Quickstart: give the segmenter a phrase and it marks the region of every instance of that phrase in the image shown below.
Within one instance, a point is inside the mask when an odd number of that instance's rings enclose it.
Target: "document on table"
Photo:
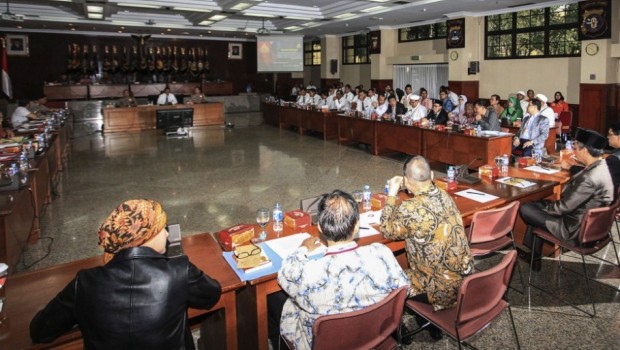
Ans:
[[[524,168],[524,169],[535,172],[546,174],[554,174],[560,172],[561,170],[553,168],[549,168],[538,166],[531,166]]]
[[[499,198],[499,197],[479,191],[471,189],[461,191],[455,193],[456,195],[470,199],[476,201],[476,202],[485,203]]]
[[[360,229],[358,233],[354,238],[360,238],[379,234],[379,231],[375,229],[372,225],[379,225],[382,212],[382,209],[377,211],[368,211],[360,214]]]
[[[271,240],[265,241],[265,244],[279,256],[283,259],[287,257],[297,249],[306,238],[311,237],[311,235],[307,233],[303,232]],[[321,256],[325,254],[326,248],[323,244],[321,246],[311,252],[311,253],[307,256],[311,258],[317,256]]]
[[[535,185],[535,183],[524,179],[519,178],[505,177],[503,178],[497,179],[496,181],[501,183],[513,186],[520,188],[527,188]]]

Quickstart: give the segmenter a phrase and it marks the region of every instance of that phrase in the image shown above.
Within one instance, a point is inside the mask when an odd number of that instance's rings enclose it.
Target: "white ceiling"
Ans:
[[[578,1],[485,0],[281,0],[92,0],[9,0],[9,12],[4,4],[0,5],[0,12],[23,15],[23,21],[0,19],[0,30],[23,31],[66,31],[100,33],[123,33],[199,37],[222,37],[253,38],[255,33],[265,27],[270,33],[294,33],[308,36],[341,35],[383,28],[395,28],[465,16],[482,16],[492,13],[512,11],[523,8],[543,7]],[[100,13],[101,19],[89,18],[89,9],[92,16]],[[218,21],[210,18],[215,15],[226,16]],[[244,9],[233,8],[242,2]]]

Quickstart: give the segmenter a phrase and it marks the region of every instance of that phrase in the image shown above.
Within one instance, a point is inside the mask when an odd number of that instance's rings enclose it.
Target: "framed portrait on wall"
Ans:
[[[379,31],[374,31],[369,33],[369,48],[370,54],[380,54],[381,52],[381,32]]]
[[[229,59],[242,59],[243,57],[242,48],[242,44],[240,43],[229,43],[229,50],[228,55]]]
[[[7,34],[6,36],[7,54],[13,56],[29,56],[29,51],[28,36],[26,35]]]
[[[600,0],[598,1],[583,1],[579,2],[579,21],[580,25],[579,30],[579,40],[607,39],[611,38],[612,33],[610,24],[611,22],[611,0]]]
[[[461,48],[465,48],[465,19],[461,18],[462,19],[451,19],[446,22],[447,31],[446,42],[446,49]]]

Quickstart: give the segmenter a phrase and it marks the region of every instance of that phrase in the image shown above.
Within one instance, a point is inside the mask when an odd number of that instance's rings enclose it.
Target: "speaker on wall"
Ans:
[[[470,61],[469,64],[468,71],[468,75],[474,75],[477,73],[479,73],[479,61]]]
[[[336,59],[331,59],[330,62],[330,73],[333,74],[337,73],[338,71],[338,60]]]

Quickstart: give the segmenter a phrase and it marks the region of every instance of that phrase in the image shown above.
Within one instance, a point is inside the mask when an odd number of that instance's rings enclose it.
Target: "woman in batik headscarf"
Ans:
[[[99,244],[104,250],[103,261],[105,265],[81,271],[46,307],[35,316],[30,325],[30,336],[35,343],[50,342],[71,329],[77,324],[82,333],[85,349],[194,349],[194,343],[188,326],[187,307],[207,309],[216,304],[221,294],[221,288],[218,282],[207,276],[189,261],[186,256],[171,258],[165,256],[167,236],[166,224],[167,216],[160,204],[151,200],[129,200],[118,206],[103,223],[99,231]]]

